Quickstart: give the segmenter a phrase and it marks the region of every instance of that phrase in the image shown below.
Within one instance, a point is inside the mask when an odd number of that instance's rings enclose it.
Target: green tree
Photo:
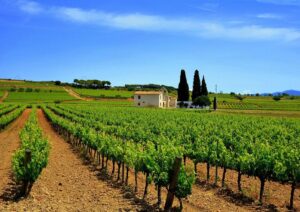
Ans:
[[[200,96],[193,100],[193,105],[202,106],[210,106],[211,104],[211,102],[208,96]]]
[[[196,99],[197,97],[201,96],[201,84],[199,76],[199,71],[197,70],[195,70],[194,76],[193,87],[192,96],[192,100]]]
[[[188,101],[189,99],[189,88],[186,77],[185,70],[182,69],[181,72],[180,76],[180,80],[178,88],[178,101]]]
[[[208,91],[205,79],[205,78],[203,75],[202,82],[201,91],[201,95],[206,96],[208,96]]]

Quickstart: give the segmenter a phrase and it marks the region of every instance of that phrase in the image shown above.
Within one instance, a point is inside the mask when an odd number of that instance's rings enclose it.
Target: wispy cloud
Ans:
[[[269,13],[262,13],[264,14],[259,14],[256,16],[257,18],[266,19],[282,19],[283,17],[281,15]]]
[[[196,7],[196,8],[206,12],[216,12],[219,6],[219,4],[217,3],[211,3],[207,2],[209,3],[205,3],[201,5]]]
[[[20,9],[25,12],[31,14],[38,14],[42,12],[43,12],[43,7],[38,3],[33,1],[19,0],[21,1],[17,1],[17,4]]]
[[[268,3],[280,5],[287,5],[296,6],[300,6],[300,0],[257,0],[257,2]]]
[[[159,31],[182,32],[204,37],[211,38],[242,39],[269,40],[274,40],[289,41],[300,40],[300,32],[298,29],[288,28],[276,28],[257,25],[244,25],[242,24],[236,25],[206,21],[188,18],[171,18],[155,15],[150,15],[138,13],[120,14],[112,13],[96,10],[85,10],[80,8],[60,7],[43,8],[39,5],[38,5],[40,9],[36,11],[42,12],[62,20],[83,24],[109,27],[119,29],[150,31]],[[34,10],[25,10],[20,7],[22,11],[32,14]],[[31,4],[35,5],[33,1]]]

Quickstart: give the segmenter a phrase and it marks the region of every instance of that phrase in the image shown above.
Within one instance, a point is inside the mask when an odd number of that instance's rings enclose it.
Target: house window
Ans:
[[[140,106],[140,103],[138,103],[138,106]]]
[[[138,99],[141,99],[141,97],[142,96],[138,95]]]

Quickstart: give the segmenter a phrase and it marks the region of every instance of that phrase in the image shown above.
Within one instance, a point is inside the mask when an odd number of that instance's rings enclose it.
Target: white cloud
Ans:
[[[280,5],[285,5],[296,6],[300,6],[300,0],[257,0],[257,2],[268,3]]]
[[[266,19],[282,19],[283,17],[279,15],[270,13],[262,13],[264,14],[259,14],[256,16],[257,18]]]
[[[17,2],[18,5],[21,10],[27,13],[32,14],[38,14],[42,12],[43,10],[42,6],[36,2],[32,1],[21,0]]]
[[[139,13],[119,14],[112,13],[96,10],[86,10],[78,8],[62,7],[52,7],[47,9],[39,7],[36,7],[50,15],[60,19],[77,23],[94,25],[110,27],[120,29],[150,31],[165,31],[189,33],[193,35],[211,38],[243,39],[268,40],[273,40],[292,41],[300,39],[300,32],[298,29],[288,28],[278,28],[255,25],[235,25],[223,23],[205,21],[196,19],[182,18],[171,18],[155,15],[148,15]],[[21,8],[24,12],[32,13],[33,10],[25,10]],[[33,1],[30,5],[35,5]]]
[[[197,9],[207,12],[216,12],[219,6],[219,4],[217,3],[205,3],[201,5],[196,7]]]

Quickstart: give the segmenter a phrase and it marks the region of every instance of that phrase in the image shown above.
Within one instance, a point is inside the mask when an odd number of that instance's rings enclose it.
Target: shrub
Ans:
[[[19,87],[18,92],[24,92],[24,88],[20,88]]]
[[[238,94],[239,95],[235,95],[235,98],[241,101],[245,98],[245,96]]]
[[[40,89],[37,88],[33,90],[36,92],[40,92]]]
[[[211,104],[211,102],[208,96],[201,96],[197,98],[193,101],[193,105],[199,106],[203,107],[201,106],[210,106]]]
[[[56,104],[60,104],[62,102],[59,100],[55,100],[54,103]]]
[[[9,92],[10,90],[10,92],[14,92],[18,89],[14,88],[10,88]]]
[[[32,92],[34,90],[31,88],[27,88],[26,87],[25,92]]]
[[[54,82],[56,86],[57,84],[58,86],[61,85],[61,81],[56,81]]]
[[[273,100],[278,101],[280,101],[282,97],[280,96],[273,96]]]

